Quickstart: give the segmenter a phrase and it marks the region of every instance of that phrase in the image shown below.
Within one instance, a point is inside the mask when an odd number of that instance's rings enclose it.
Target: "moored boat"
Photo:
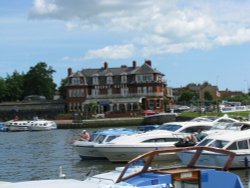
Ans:
[[[29,121],[23,120],[16,120],[18,121],[14,120],[10,120],[12,121],[5,122],[5,126],[7,127],[9,131],[28,131],[29,123]]]
[[[41,131],[52,130],[57,129],[57,125],[54,121],[46,120],[36,120],[34,121],[30,121],[29,124],[28,130],[33,131]]]
[[[197,146],[204,146],[224,149],[229,150],[235,152],[235,157],[232,163],[231,168],[249,168],[250,166],[250,130],[248,129],[249,130],[237,131],[220,132],[218,133],[209,135],[205,138],[199,143],[198,142]],[[225,155],[218,154],[213,152],[203,152],[201,155],[200,159],[197,163],[203,165],[207,165],[222,166],[224,163],[225,159]],[[186,164],[193,155],[194,151],[185,151],[178,153],[178,156],[182,162],[182,163]]]
[[[171,122],[160,126],[156,129],[152,131],[130,135],[123,136],[119,137],[108,143],[102,144],[95,144],[95,148],[105,156],[107,157],[109,161],[114,162],[126,162],[132,159],[137,156],[149,151],[154,150],[164,149],[171,148],[175,147],[175,143],[180,139],[178,138],[183,138],[183,134],[185,135],[189,135],[194,132],[197,132],[199,129],[204,130],[209,130],[212,126],[211,122]],[[167,157],[169,158],[164,157],[162,160],[176,160],[178,159],[175,153],[173,153]],[[180,133],[182,134],[175,134]]]
[[[106,158],[103,154],[98,151],[97,148],[93,147],[97,144],[104,144],[109,142],[118,137],[122,135],[128,135],[136,133],[136,130],[123,128],[119,128],[115,129],[108,129],[97,131],[91,134],[91,140],[89,141],[81,140],[76,140],[73,144],[73,145],[81,158],[84,159],[90,158],[101,159]]]

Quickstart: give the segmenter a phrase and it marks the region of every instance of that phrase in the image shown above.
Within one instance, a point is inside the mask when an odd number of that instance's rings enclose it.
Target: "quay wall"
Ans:
[[[104,119],[99,119],[87,120],[75,121],[75,122],[71,120],[56,120],[55,122],[57,123],[58,129],[68,129],[87,128],[91,128],[114,127],[122,127],[137,126],[141,124],[143,120],[143,118],[106,118]]]
[[[168,122],[176,121],[177,117],[176,114],[171,114],[165,113],[167,114],[156,115],[141,117],[113,118],[94,119],[90,120],[80,120],[76,121],[68,120],[56,120],[57,126],[58,124],[58,129],[68,129],[87,128],[116,127],[125,127],[143,125],[152,125],[157,124],[159,125]]]

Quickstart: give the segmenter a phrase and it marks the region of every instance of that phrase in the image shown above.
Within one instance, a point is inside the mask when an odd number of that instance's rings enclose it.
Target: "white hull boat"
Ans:
[[[105,157],[108,158],[109,161],[114,162],[126,162],[136,157],[137,156],[150,151],[164,149],[168,149],[176,147],[174,145],[175,142],[171,142],[168,147],[167,144],[159,144],[155,143],[154,147],[151,143],[150,145],[145,144],[144,147],[141,145],[135,146],[137,145],[131,146],[126,146],[112,147],[112,145],[110,145],[106,147],[99,145],[97,145],[99,152],[104,154]],[[166,160],[170,161],[178,159],[177,158],[175,153],[168,153],[168,156],[157,156],[157,160]]]
[[[107,157],[104,155],[96,148],[95,147],[96,144],[100,144],[99,145],[107,143],[118,137],[122,135],[126,135],[133,134],[137,131],[135,130],[123,128],[119,128],[117,129],[107,129],[95,132],[96,133],[92,133],[92,141],[78,140],[76,140],[73,144],[73,145],[81,158],[82,159],[94,158],[97,159],[104,159]]]
[[[30,120],[28,129],[31,131],[41,131],[52,130],[57,129],[57,125],[54,121],[42,120],[34,120],[36,121],[31,121]]]
[[[28,131],[29,123],[29,121],[22,121],[24,120],[16,121],[12,120],[7,122],[6,121],[5,125],[9,130],[10,131]]]
[[[144,153],[149,151],[156,150],[171,148],[175,147],[175,143],[178,142],[181,137],[182,139],[184,135],[189,135],[193,132],[197,131],[198,129],[207,130],[211,129],[212,124],[208,122],[170,122],[172,123],[167,123],[158,127],[157,129],[143,133],[140,133],[129,135],[119,137],[108,143],[102,144],[96,144],[95,146],[103,155],[107,157],[109,161],[114,162],[126,162],[132,159],[136,156]],[[167,157],[164,157],[164,160],[178,160],[177,156],[173,153]],[[161,160],[163,159],[160,156],[156,159]]]
[[[235,154],[235,156],[231,166],[231,168],[249,168],[250,166],[250,129],[243,131],[233,131],[222,133],[224,132],[216,133],[218,134],[209,135],[203,140],[199,143],[198,142],[197,146],[203,146],[219,148],[233,151]],[[200,160],[196,162],[200,165],[207,165],[222,166],[224,163],[225,159],[225,155],[218,155],[217,153],[209,152],[203,152],[201,155]],[[179,157],[182,163],[186,164],[188,160],[192,157],[193,153],[193,151],[185,151],[178,153],[178,157]]]

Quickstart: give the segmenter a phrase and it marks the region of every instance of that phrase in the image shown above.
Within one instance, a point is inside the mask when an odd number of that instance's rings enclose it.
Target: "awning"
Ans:
[[[97,101],[97,104],[103,105],[107,105],[112,104],[112,101],[108,100],[99,100],[101,101]]]

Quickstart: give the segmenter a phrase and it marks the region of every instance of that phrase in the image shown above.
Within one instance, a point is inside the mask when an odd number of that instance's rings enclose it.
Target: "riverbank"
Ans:
[[[57,126],[58,124],[58,129],[65,129],[84,128],[113,127],[125,127],[132,126],[145,125],[149,125],[162,124],[168,122],[175,121],[177,117],[177,114],[171,113],[161,113],[163,114],[159,114],[142,117],[133,117],[113,118],[92,119],[90,120],[80,120],[76,121],[68,120],[56,120]]]
[[[75,122],[72,120],[56,120],[55,122],[57,123],[58,129],[70,129],[85,128],[89,128],[108,127],[120,127],[137,126],[143,123],[143,118],[105,118],[103,119],[99,119],[83,120]]]

